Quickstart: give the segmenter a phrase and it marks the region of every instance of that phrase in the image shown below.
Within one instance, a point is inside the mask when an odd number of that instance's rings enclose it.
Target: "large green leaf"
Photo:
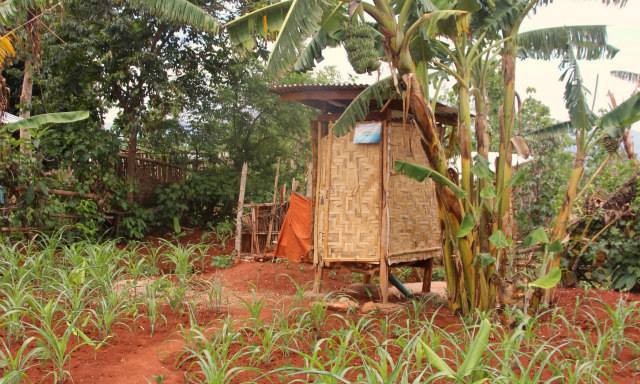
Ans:
[[[268,41],[275,40],[282,27],[292,2],[292,0],[286,0],[270,5],[261,8],[237,18],[225,25],[227,31],[233,44],[238,48],[244,50],[253,50],[256,46],[256,39]]]
[[[524,242],[524,246],[531,246],[539,244],[547,244],[550,242],[548,237],[544,229],[540,227],[533,231],[525,238]]]
[[[558,285],[561,279],[561,271],[559,267],[555,267],[544,276],[538,279],[533,282],[529,283],[529,287],[534,287],[544,289],[549,289],[553,288]]]
[[[200,7],[187,0],[128,0],[136,7],[146,10],[160,18],[176,24],[187,25],[204,32],[214,33],[218,33],[219,29],[219,24],[215,18]]]
[[[387,77],[369,86],[356,97],[343,112],[333,126],[333,130],[336,135],[340,136],[345,134],[352,129],[356,122],[366,118],[370,109],[370,105],[373,100],[377,101],[378,106],[382,106],[388,99],[395,97],[395,90],[393,81],[391,77]]]
[[[595,120],[595,116],[589,107],[587,98],[586,96],[587,92],[576,57],[573,50],[569,50],[561,66],[565,69],[560,79],[566,81],[564,94],[565,104],[569,114],[572,125],[577,129],[587,131],[593,127]]]
[[[467,236],[472,231],[476,224],[475,219],[473,215],[469,213],[466,213],[462,221],[459,229],[457,235],[458,238],[462,238]]]
[[[427,344],[420,340],[423,345],[425,351],[426,357],[430,365],[436,370],[447,377],[451,379],[456,378],[453,371],[442,358],[439,357]]]
[[[630,126],[640,120],[640,93],[636,93],[612,110],[601,117],[598,122],[598,127],[604,129],[606,134],[613,138],[620,138],[625,128]]]
[[[481,179],[488,180],[492,180],[494,177],[494,173],[490,168],[488,160],[481,156],[477,155],[474,159],[475,160],[473,166],[472,171],[475,176]]]
[[[344,32],[344,25],[348,18],[344,4],[338,4],[331,12],[327,13],[318,32],[314,35],[302,50],[294,66],[294,70],[300,72],[306,71],[314,68],[316,63],[323,60],[322,51],[327,47],[334,47],[340,44],[343,38]]]
[[[567,26],[546,28],[525,32],[518,35],[519,54],[521,58],[529,58],[545,60],[565,57],[568,49],[573,49],[578,60],[595,60],[605,58],[611,58],[617,54],[618,50],[607,43],[607,31],[605,25],[580,25],[578,26]]]
[[[333,2],[329,0],[293,0],[286,16],[279,34],[275,42],[267,64],[267,72],[273,76],[277,77],[288,71],[292,70],[296,62],[303,51],[305,41],[314,36],[319,30],[324,17],[325,12],[329,10]]]
[[[4,125],[4,128],[10,132],[22,129],[35,129],[53,124],[62,124],[71,123],[87,119],[89,116],[89,111],[77,111],[73,112],[65,112],[45,114],[38,115],[12,123]]]
[[[507,248],[511,246],[511,242],[510,241],[501,230],[497,230],[490,236],[489,240],[496,248],[500,249]]]
[[[473,371],[477,369],[479,363],[483,355],[487,349],[489,337],[491,329],[491,323],[485,318],[481,323],[481,324],[476,336],[469,349],[461,366],[459,367],[457,377],[461,379],[468,376],[473,373]]]
[[[439,184],[448,188],[461,198],[467,196],[464,190],[454,183],[446,176],[434,170],[421,165],[419,165],[401,161],[395,161],[395,171],[416,180],[421,182],[428,178],[430,178]]]
[[[538,136],[555,135],[563,133],[569,133],[573,127],[571,121],[567,121],[565,122],[557,123],[549,126],[532,131],[528,132],[523,135],[527,136]]]

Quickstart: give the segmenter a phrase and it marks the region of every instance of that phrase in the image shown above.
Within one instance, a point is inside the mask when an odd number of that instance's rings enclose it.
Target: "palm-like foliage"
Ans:
[[[187,0],[128,0],[131,4],[140,9],[145,9],[157,17],[164,20],[181,25],[187,25],[202,31],[217,34],[219,29],[219,25],[216,19],[201,8]]]
[[[529,58],[541,60],[549,60],[555,58],[561,58],[566,55],[568,47],[572,47],[575,52],[575,56],[581,60],[595,60],[603,58],[612,58],[617,54],[618,49],[608,44],[606,26],[602,25],[581,25],[577,26],[567,26],[546,28],[525,32],[518,35],[519,56],[524,59]]]
[[[226,24],[225,27],[233,43],[239,51],[248,50],[253,50],[257,44],[257,40],[272,41],[276,38],[288,13],[292,0],[288,0],[275,3],[256,10],[240,17]]]
[[[322,58],[322,50],[345,39],[345,23],[351,18],[364,18],[365,12],[382,38],[384,58],[391,68],[391,77],[369,86],[345,110],[334,126],[335,134],[345,134],[357,121],[366,118],[372,101],[383,102],[397,95],[413,113],[414,120],[423,138],[423,149],[433,169],[418,172],[422,178],[429,176],[444,185],[448,179],[436,176],[447,174],[447,159],[459,150],[462,156],[460,188],[437,188],[439,207],[449,237],[446,250],[455,247],[463,266],[447,272],[447,280],[451,287],[465,287],[466,299],[454,292],[449,301],[466,312],[477,305],[487,308],[492,304],[491,299],[485,299],[494,270],[489,268],[482,271],[473,262],[478,243],[488,244],[489,233],[481,233],[481,227],[504,229],[511,225],[508,218],[511,182],[511,138],[515,120],[515,61],[517,56],[537,58],[561,58],[566,99],[574,127],[591,127],[595,123],[587,105],[582,78],[575,60],[611,57],[618,51],[607,43],[606,29],[602,26],[585,26],[553,28],[519,34],[520,25],[529,12],[537,6],[547,4],[551,0],[514,0],[476,1],[382,0],[378,1],[290,0],[275,3],[236,19],[227,25],[232,40],[242,48],[254,48],[257,40],[275,41],[267,67],[270,74],[278,76],[289,70],[309,70]],[[472,93],[486,99],[482,78],[497,54],[501,56],[504,76],[504,99],[500,143],[500,160],[495,180],[482,181],[487,185],[474,186],[470,154],[472,150],[470,98]],[[437,129],[425,94],[429,88],[429,74],[434,69],[445,72],[456,78],[459,95],[459,126],[445,136]],[[464,217],[479,211],[480,203],[477,192],[488,186],[495,188],[502,196],[495,211],[464,232],[464,236],[456,236]],[[498,250],[495,265],[507,265],[498,261],[506,254]],[[450,141],[446,151],[440,137]],[[404,165],[405,172],[412,166]]]
[[[631,72],[627,71],[616,70],[612,71],[611,70],[611,75],[620,79],[631,82],[636,84],[637,87],[640,87],[640,74],[638,73]]]
[[[396,92],[394,86],[393,80],[390,76],[369,86],[354,99],[341,115],[335,123],[333,129],[336,135],[344,135],[354,126],[356,122],[365,119],[369,112],[371,101],[375,100],[379,107],[383,105],[385,101],[395,96]]]
[[[604,134],[615,140],[619,141],[625,132],[625,129],[640,120],[640,93],[636,93],[629,98],[610,111],[600,117],[597,124],[598,128],[602,129]]]

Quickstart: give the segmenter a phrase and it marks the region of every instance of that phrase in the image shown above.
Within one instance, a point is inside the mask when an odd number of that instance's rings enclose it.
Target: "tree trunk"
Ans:
[[[241,254],[242,236],[242,219],[244,208],[244,204],[246,184],[247,177],[248,171],[248,164],[244,161],[242,168],[240,182],[238,202],[236,216],[236,228],[235,249],[236,255],[238,258]]]
[[[474,98],[476,110],[475,129],[478,155],[488,161],[488,156],[490,145],[490,141],[488,131],[488,124],[487,101],[486,91],[484,87],[480,86],[474,90]],[[488,239],[491,234],[491,215],[488,209],[483,204],[479,194],[488,184],[487,180],[480,179],[478,189],[476,192],[477,205],[481,207],[481,213],[478,234],[480,252],[490,252]]]
[[[567,234],[567,228],[571,213],[582,177],[584,172],[585,155],[583,150],[579,148],[574,163],[568,182],[563,203],[556,218],[552,233],[552,241],[563,241]],[[559,254],[551,267],[559,266],[560,256]]]
[[[133,204],[135,200],[136,175],[137,169],[137,137],[138,131],[136,123],[130,125],[130,132],[128,145],[127,160],[127,168],[126,172],[127,176],[127,185],[128,189],[127,194],[127,201],[129,204]]]
[[[504,98],[502,108],[502,115],[500,121],[500,138],[499,149],[500,157],[498,157],[496,190],[501,197],[498,203],[495,228],[502,231],[508,239],[512,239],[511,197],[512,189],[510,185],[512,172],[512,146],[511,141],[513,130],[515,123],[515,78],[517,45],[514,39],[516,35],[508,34],[511,38],[505,41],[502,54],[502,69],[504,93]],[[506,260],[503,260],[505,255],[502,251],[498,253],[496,260],[496,268],[501,277],[506,277]]]
[[[458,124],[459,144],[461,156],[461,184],[463,189],[469,197],[473,196],[472,180],[471,165],[472,167],[471,150],[471,126],[470,103],[470,92],[466,85],[459,84],[459,103]],[[468,85],[470,80],[469,76],[465,75],[464,77]],[[467,204],[471,203],[470,199],[467,199]]]
[[[456,239],[458,252],[462,266],[462,279],[463,283],[458,293],[462,312],[466,313],[476,307],[477,300],[476,293],[476,270],[473,262],[474,256],[471,240],[467,237],[457,238],[458,233],[464,212],[460,199],[449,189],[437,183],[435,187],[444,234],[450,239]],[[421,133],[423,150],[431,165],[436,171],[445,175],[449,173],[446,159],[439,137],[434,116],[424,97],[420,84],[415,75],[409,73],[402,76],[409,93],[409,104]],[[450,266],[446,273],[448,278],[447,284],[453,286],[460,286],[459,274],[453,269],[455,265],[454,259],[448,260],[444,260],[445,267]],[[444,257],[454,258],[452,251],[448,256],[446,252]]]
[[[20,117],[25,119],[31,117],[31,110],[33,87],[33,63],[31,59],[26,59],[24,66],[22,85],[20,99]],[[22,142],[20,146],[22,154],[30,154],[30,141],[31,137],[29,129],[24,128],[20,128],[20,138]]]

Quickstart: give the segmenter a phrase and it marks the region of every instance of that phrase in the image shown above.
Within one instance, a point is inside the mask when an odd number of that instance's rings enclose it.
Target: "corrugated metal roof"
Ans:
[[[337,90],[352,89],[364,89],[368,87],[368,84],[348,83],[340,83],[324,84],[318,83],[304,84],[276,84],[271,87],[274,92],[278,93],[279,90],[289,91],[296,90],[321,90],[333,89]]]

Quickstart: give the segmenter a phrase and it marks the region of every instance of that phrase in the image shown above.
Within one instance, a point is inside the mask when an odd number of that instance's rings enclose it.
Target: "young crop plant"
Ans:
[[[72,317],[64,316],[60,320],[56,320],[63,309],[60,302],[60,298],[56,299],[50,299],[46,303],[33,300],[32,304],[33,318],[36,320],[34,324],[29,324],[29,326],[37,337],[35,351],[40,359],[47,362],[52,366],[47,376],[51,376],[54,384],[65,382],[71,375],[67,368],[70,361],[72,352],[83,345],[94,345],[93,341],[85,335],[83,331],[79,328],[77,323],[79,316]],[[61,329],[63,330],[61,334],[57,331]]]
[[[233,353],[231,348],[239,343],[242,334],[234,329],[232,319],[228,316],[223,322],[221,328],[210,337],[206,335],[200,330],[194,330],[192,344],[185,347],[185,356],[181,364],[189,362],[189,372],[195,372],[188,375],[189,382],[204,384],[225,384],[233,382],[235,377],[244,372],[251,371],[258,372],[254,369],[237,365],[244,357],[250,358],[251,351],[249,347],[241,347]]]
[[[281,349],[281,340],[285,335],[285,331],[279,329],[277,323],[272,323],[267,325],[262,326],[256,330],[253,330],[255,342],[251,342],[247,346],[251,352],[251,356],[253,361],[258,364],[270,362],[273,355]]]
[[[161,297],[164,287],[165,279],[160,279],[148,284],[145,288],[145,300],[146,312],[150,327],[150,335],[153,336],[158,323],[161,320],[166,323],[166,317],[161,312]]]
[[[131,308],[125,295],[113,289],[104,296],[100,297],[95,305],[95,308],[90,309],[91,318],[91,322],[98,331],[101,339],[101,343],[106,343],[113,335],[113,327],[117,324],[126,325],[124,318],[131,313]]]
[[[253,290],[251,299],[241,299],[242,304],[245,309],[249,314],[249,320],[253,328],[257,329],[262,325],[262,321],[261,316],[266,304],[265,298],[260,297],[256,294],[255,290]]]
[[[19,341],[24,335],[25,327],[22,319],[26,316],[29,303],[32,299],[31,289],[32,277],[28,271],[24,271],[21,276],[8,275],[12,281],[0,283],[0,329],[4,330],[6,339],[10,347],[14,341]]]
[[[38,350],[32,348],[31,344],[36,340],[33,336],[25,339],[17,349],[13,353],[11,348],[2,339],[2,345],[0,349],[0,373],[2,373],[2,377],[0,377],[0,384],[19,384],[25,382],[27,379],[27,372],[31,367],[35,366],[34,360],[38,359]]]
[[[441,378],[445,378],[452,381],[457,384],[472,383],[480,383],[485,381],[482,363],[482,358],[488,348],[489,340],[489,336],[491,332],[491,323],[486,319],[481,322],[474,340],[471,343],[464,355],[464,359],[455,370],[447,363],[427,345],[423,345],[426,352],[427,359],[437,373],[430,378],[431,381]]]
[[[225,298],[223,292],[223,286],[219,278],[215,277],[212,281],[208,282],[207,298],[208,298],[207,304],[209,309],[210,310],[216,313],[222,313],[225,305]],[[228,299],[226,304],[228,307]]]
[[[186,284],[193,273],[193,267],[191,262],[192,255],[194,255],[197,247],[193,245],[189,246],[183,246],[179,244],[174,244],[166,240],[162,240],[162,243],[166,249],[166,257],[173,266],[173,272],[177,279],[182,284]]]
[[[291,380],[292,383],[304,383],[313,382],[326,384],[349,383],[346,379],[347,375],[356,369],[355,359],[359,356],[355,350],[347,348],[344,341],[336,341],[331,338],[323,338],[314,342],[309,353],[299,350],[291,351],[300,356],[304,362],[303,367],[285,367],[277,370],[274,372],[287,372],[290,377],[302,377]]]

